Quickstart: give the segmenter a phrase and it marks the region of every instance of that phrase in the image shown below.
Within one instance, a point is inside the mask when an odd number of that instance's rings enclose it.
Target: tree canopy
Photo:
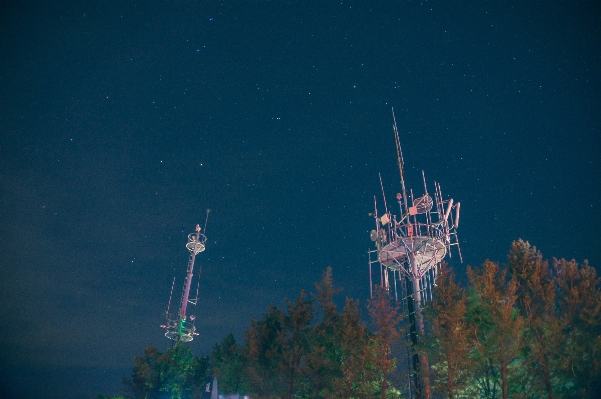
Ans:
[[[247,394],[254,398],[407,398],[411,369],[405,365],[410,355],[424,350],[429,361],[428,376],[434,398],[551,398],[592,398],[601,387],[601,279],[588,263],[553,259],[550,263],[529,243],[519,240],[513,243],[505,265],[486,260],[481,267],[467,267],[468,280],[465,288],[457,283],[454,272],[444,264],[436,280],[432,299],[424,308],[426,335],[417,347],[406,349],[411,343],[406,340],[407,317],[400,310],[399,303],[383,288],[377,287],[368,303],[365,321],[358,301],[347,297],[343,309],[338,309],[335,299],[341,290],[334,285],[332,269],[328,267],[312,293],[301,292],[295,300],[286,300],[286,310],[272,306],[260,317],[251,321],[239,344],[231,333],[215,346],[208,356],[194,356],[188,346],[177,345],[163,353],[152,347],[146,348],[141,356],[134,356],[132,375],[124,380],[128,395],[116,398],[150,399],[159,398],[201,398],[208,379],[217,378],[220,392]]]

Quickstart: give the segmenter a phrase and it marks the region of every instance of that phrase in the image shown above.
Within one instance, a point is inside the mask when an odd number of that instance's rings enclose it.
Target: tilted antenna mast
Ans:
[[[196,295],[194,300],[190,299],[188,301],[194,305],[196,305],[198,301],[199,295],[200,277],[202,270],[202,264],[201,264],[198,271],[198,278]],[[207,211],[204,228],[203,230],[206,237],[206,226],[207,226],[210,209],[207,209]]]
[[[396,121],[394,113],[394,109],[392,109],[393,123],[394,121],[393,128],[395,135],[395,140],[397,155],[397,159],[400,175],[400,179],[402,191],[403,201],[405,213],[406,215],[408,209],[406,192],[404,178],[404,172],[403,170],[404,164],[400,142]]]
[[[181,301],[180,314],[180,320],[185,320],[187,317],[186,312],[189,299],[189,294],[192,281],[195,258],[197,253],[200,252],[200,247],[202,246],[204,251],[204,244],[201,244],[199,240],[200,234],[200,226],[196,224],[196,234],[193,234],[194,240],[189,242],[186,246],[190,252],[190,256],[189,260],[186,280]]]
[[[165,336],[176,341],[176,343],[193,341],[193,335],[198,335],[194,323],[196,317],[192,315],[188,316],[187,311],[188,303],[196,304],[196,301],[189,300],[190,289],[192,283],[195,259],[196,255],[204,251],[207,239],[205,234],[201,233],[201,229],[200,225],[196,225],[195,232],[188,235],[188,240],[186,247],[190,253],[186,278],[183,289],[178,313],[176,317],[172,317],[169,313],[169,309],[171,300],[171,294],[166,318],[168,322],[160,327],[166,328]],[[205,221],[205,230],[207,224],[209,211],[207,208],[207,218]],[[197,299],[198,297],[198,288],[197,290]]]

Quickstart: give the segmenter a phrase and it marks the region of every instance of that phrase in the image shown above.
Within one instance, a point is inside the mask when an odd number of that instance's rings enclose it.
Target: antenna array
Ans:
[[[418,333],[422,336],[425,332],[424,322],[421,310],[424,304],[432,298],[432,289],[442,261],[447,254],[451,256],[451,247],[456,246],[461,260],[461,255],[457,234],[459,219],[460,202],[454,203],[453,199],[443,200],[440,184],[434,182],[434,192],[432,198],[428,192],[425,175],[422,170],[424,194],[418,197],[410,189],[408,194],[405,186],[404,163],[395,116],[393,110],[393,126],[400,177],[401,191],[397,196],[399,215],[391,213],[386,205],[384,213],[380,216],[378,212],[376,199],[374,196],[374,207],[375,229],[371,231],[370,238],[376,245],[376,250],[369,250],[370,293],[373,293],[373,266],[379,266],[380,285],[390,291],[392,280],[396,298],[398,299],[397,282],[401,292],[403,308],[406,312],[410,326],[409,339],[414,344],[418,344]],[[409,382],[409,392],[411,397],[429,397],[429,389],[427,381],[419,381],[419,368],[427,368],[427,358],[410,353],[408,356],[409,362],[415,371],[413,381]]]

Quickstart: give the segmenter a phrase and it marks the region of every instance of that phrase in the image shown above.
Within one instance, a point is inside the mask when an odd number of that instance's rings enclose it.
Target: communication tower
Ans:
[[[201,227],[197,223],[195,232],[188,234],[188,240],[186,247],[190,253],[187,270],[187,274],[184,283],[179,308],[177,314],[170,314],[170,308],[175,280],[175,276],[172,285],[171,292],[167,309],[165,313],[167,323],[160,326],[166,330],[165,336],[170,339],[174,340],[176,344],[183,342],[191,342],[196,334],[197,336],[195,325],[195,315],[187,315],[187,309],[188,303],[196,305],[198,300],[198,296],[200,279],[200,270],[199,272],[197,290],[195,299],[189,298],[193,277],[195,258],[197,254],[205,250],[207,238],[201,231]],[[207,217],[204,230],[206,233],[206,227],[210,210],[207,210]]]
[[[434,182],[433,198],[428,192],[424,171],[422,171],[424,195],[416,196],[411,188],[408,195],[405,185],[404,174],[404,164],[396,121],[393,110],[393,127],[400,175],[401,193],[397,194],[398,214],[394,214],[387,206],[381,176],[380,181],[384,198],[384,211],[380,216],[374,196],[374,207],[375,229],[371,231],[370,237],[377,247],[369,252],[370,295],[374,287],[373,268],[379,266],[380,285],[389,291],[393,284],[396,299],[400,290],[402,300],[401,305],[407,316],[409,324],[408,338],[414,345],[418,343],[419,335],[424,335],[425,331],[422,309],[426,302],[432,298],[432,289],[442,261],[447,254],[451,257],[450,246],[456,246],[461,260],[457,231],[459,220],[460,202],[454,203],[453,199],[443,200],[440,184]],[[411,398],[426,398],[430,396],[428,378],[420,379],[420,369],[427,370],[428,364],[424,354],[416,355],[408,346],[408,363],[414,372],[408,384],[407,390]]]

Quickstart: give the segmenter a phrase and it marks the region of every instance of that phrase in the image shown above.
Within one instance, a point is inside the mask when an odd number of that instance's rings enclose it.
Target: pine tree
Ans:
[[[203,394],[206,389],[206,384],[207,378],[211,376],[210,370],[210,360],[209,356],[196,356],[193,360],[191,369],[187,377],[187,380],[191,387],[191,391],[190,399],[201,399]]]
[[[239,392],[241,387],[242,379],[242,375],[245,365],[243,354],[243,348],[236,344],[234,336],[230,333],[218,344],[215,345],[210,355],[210,359],[213,369],[213,375],[218,378],[219,385],[219,389],[224,392],[231,393]]]
[[[160,373],[157,362],[161,354],[156,347],[149,346],[145,348],[143,356],[134,356],[134,362],[133,373],[131,379],[124,378],[124,383],[133,394],[136,399],[150,399],[157,398],[160,393],[161,384],[160,377]]]
[[[487,260],[481,270],[473,270],[468,266],[467,272],[470,282],[474,288],[479,309],[476,322],[472,327],[478,330],[478,339],[476,347],[484,359],[489,359],[500,374],[502,395],[503,399],[508,399],[508,379],[509,367],[516,358],[522,346],[522,335],[523,317],[516,312],[517,288],[517,283],[514,279],[507,281],[506,276],[506,270],[500,270],[498,264]]]
[[[366,390],[366,386],[370,364],[369,357],[369,341],[366,328],[361,319],[361,315],[358,306],[360,302],[347,298],[345,307],[342,316],[342,329],[339,337],[340,343],[340,355],[341,361],[340,368],[341,374],[333,380],[333,392],[336,394],[331,397],[348,399],[359,396]]]
[[[374,325],[375,331],[371,339],[370,345],[373,351],[371,359],[373,363],[374,371],[376,379],[380,382],[380,391],[382,399],[386,399],[386,395],[388,388],[388,379],[390,375],[396,367],[396,358],[394,353],[394,349],[401,337],[400,324],[403,318],[399,311],[399,305],[394,302],[387,290],[381,287],[377,287],[372,298],[368,301],[368,308],[372,324]]]
[[[313,317],[313,312],[312,301],[306,297],[306,292],[303,290],[295,302],[291,302],[287,299],[287,313],[282,319],[282,324],[283,328],[280,334],[280,339],[282,347],[282,355],[280,361],[281,379],[282,377],[285,397],[291,399],[295,394],[302,376],[305,372],[302,368],[304,360],[309,350],[308,335]]]
[[[454,282],[454,273],[443,265],[441,273],[437,278],[433,293],[433,300],[424,308],[424,315],[429,326],[429,333],[425,337],[423,345],[430,361],[434,363],[432,368],[433,378],[433,391],[446,395],[451,399],[455,398],[455,393],[463,389],[470,381],[473,365],[470,355],[475,339],[469,328],[466,318],[466,304],[467,298],[464,290]]]
[[[526,328],[524,332],[524,360],[525,365],[523,386],[528,386],[534,395],[541,397],[540,391],[544,391],[549,399],[554,399],[553,378],[557,373],[553,360],[560,348],[562,333],[562,327],[556,309],[556,287],[554,278],[547,262],[543,260],[542,254],[528,243],[521,240],[512,243],[512,247],[508,257],[508,272],[518,283],[517,292],[518,299],[517,306],[525,322]],[[544,387],[538,387],[542,381]]]
[[[310,397],[319,397],[331,391],[332,380],[340,374],[341,360],[340,353],[342,322],[341,315],[338,314],[336,305],[332,298],[342,290],[334,286],[331,267],[328,267],[323,275],[322,281],[315,284],[316,293],[311,294],[317,305],[317,316],[309,333],[309,339],[310,349],[305,357],[304,378],[306,382],[306,394]]]
[[[574,397],[593,398],[601,387],[601,299],[600,285],[601,280],[596,274],[596,270],[585,261],[580,267],[574,260],[568,262],[563,259],[554,261],[554,266],[557,271],[557,278],[559,289],[560,316],[564,326],[564,341],[560,359],[566,380],[571,380],[575,382],[575,387],[564,387],[564,391]]]
[[[261,398],[265,398],[270,396],[279,394],[278,387],[279,365],[282,360],[282,345],[281,341],[283,312],[275,306],[270,306],[268,313],[264,314],[261,320],[252,320],[250,325],[245,332],[246,343],[244,351],[244,355],[247,360],[244,373],[250,393],[256,395]]]
[[[170,398],[177,399],[187,398],[195,390],[191,383],[191,375],[193,371],[194,359],[189,346],[177,345],[170,348],[158,358],[157,362],[160,372],[161,385],[160,390],[167,393]]]
[[[172,398],[192,398],[199,397],[198,393],[202,391],[208,366],[208,357],[193,357],[189,346],[177,345],[160,354],[157,348],[151,346],[144,349],[144,356],[135,356],[132,379],[125,379],[124,383],[132,392],[136,399],[150,399],[162,397],[166,394]]]

